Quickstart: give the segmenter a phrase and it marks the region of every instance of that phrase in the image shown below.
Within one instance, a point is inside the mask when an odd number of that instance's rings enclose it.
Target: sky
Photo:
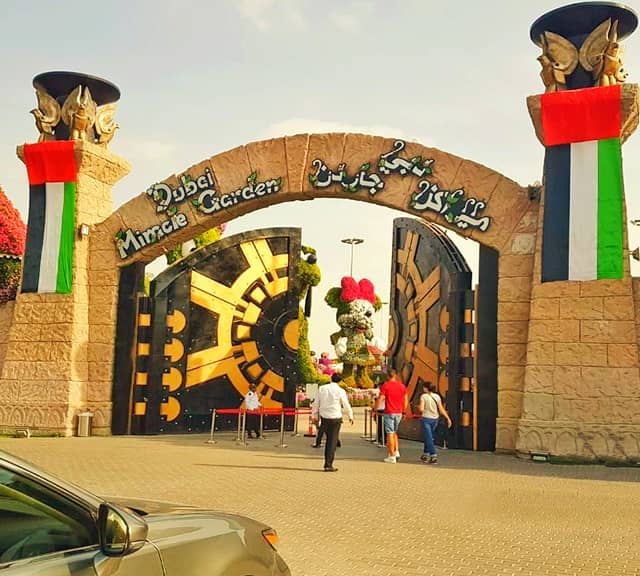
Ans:
[[[543,147],[535,137],[526,106],[526,96],[545,91],[539,76],[538,49],[529,39],[529,26],[545,12],[566,4],[555,0],[322,0],[152,0],[113,0],[107,3],[67,0],[63,3],[29,0],[3,0],[0,40],[3,86],[0,98],[0,184],[26,221],[28,212],[26,171],[14,152],[17,144],[36,141],[38,135],[30,111],[36,104],[31,78],[45,70],[72,70],[102,77],[118,85],[122,94],[117,113],[120,128],[109,148],[132,162],[133,171],[113,188],[114,208],[146,190],[152,184],[216,154],[248,142],[304,132],[359,132],[412,140],[483,164],[525,185],[542,179]],[[226,235],[253,229],[280,226],[301,226],[303,243],[316,248],[324,280],[316,290],[310,326],[311,349],[331,351],[328,335],[337,330],[334,311],[323,303],[324,294],[350,271],[350,247],[340,241],[354,236],[365,241],[354,249],[353,276],[371,278],[382,301],[389,301],[392,221],[406,214],[355,201],[319,199],[308,202],[291,202],[254,212],[229,223]],[[628,218],[640,218],[640,140],[636,134],[623,147]],[[623,42],[629,82],[640,83],[640,31]],[[478,245],[460,238],[457,243],[474,269]],[[376,316],[376,335],[386,339],[387,308]],[[630,226],[630,248],[640,245],[640,228]],[[163,264],[156,262],[149,268],[157,274]],[[633,272],[640,276],[640,266],[632,265]],[[639,2],[626,3],[637,11]]]

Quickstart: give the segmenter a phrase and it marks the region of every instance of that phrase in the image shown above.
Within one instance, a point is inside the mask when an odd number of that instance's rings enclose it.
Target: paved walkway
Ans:
[[[288,448],[277,448],[277,433],[243,448],[228,434],[219,436],[217,445],[205,445],[206,436],[178,436],[48,439],[0,439],[0,448],[25,458],[58,475],[99,493],[167,500],[247,514],[275,526],[281,537],[280,549],[296,576],[475,575],[640,575],[640,469],[538,464],[504,455],[442,450],[438,466],[419,464],[420,443],[401,442],[402,461],[396,465],[383,464],[384,450],[361,439],[361,426],[346,426],[342,435],[343,443],[336,461],[339,473],[323,473],[321,451],[310,447],[310,438],[287,436]]]

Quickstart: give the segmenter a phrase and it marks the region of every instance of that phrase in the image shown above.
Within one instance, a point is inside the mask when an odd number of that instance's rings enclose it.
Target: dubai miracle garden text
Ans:
[[[490,227],[491,217],[479,214],[488,206],[486,201],[467,196],[463,188],[448,190],[441,189],[438,184],[426,178],[432,174],[433,159],[424,159],[420,156],[405,159],[401,154],[407,145],[403,140],[396,140],[391,150],[381,155],[376,163],[367,162],[356,169],[353,176],[349,176],[349,167],[343,163],[333,170],[320,158],[313,159],[312,166],[315,170],[307,176],[311,185],[315,190],[340,185],[349,195],[365,189],[371,197],[385,189],[385,179],[395,173],[403,177],[410,175],[420,178],[416,190],[410,195],[409,208],[417,212],[432,212],[460,230],[474,228],[484,232]],[[143,230],[121,229],[115,234],[115,241],[121,259],[126,259],[136,252],[189,225],[188,217],[176,207],[187,200],[201,213],[210,214],[281,191],[282,177],[259,182],[256,170],[247,177],[245,186],[225,194],[217,194],[212,171],[208,168],[195,179],[189,175],[179,177],[180,185],[174,188],[165,183],[157,183],[149,188],[145,194],[156,204],[156,212],[166,214],[166,219]]]
[[[217,194],[211,171],[207,168],[204,173],[195,179],[188,175],[180,176],[180,186],[173,188],[165,183],[159,183],[150,187],[146,193],[156,205],[156,212],[166,214],[168,218],[141,231],[132,229],[120,230],[115,234],[115,241],[121,259],[126,259],[136,252],[189,225],[189,220],[183,212],[179,212],[177,206],[187,200],[199,211],[205,214],[209,214],[280,191],[282,182],[281,177],[260,182],[256,171],[247,177],[247,184],[243,187],[226,194]]]

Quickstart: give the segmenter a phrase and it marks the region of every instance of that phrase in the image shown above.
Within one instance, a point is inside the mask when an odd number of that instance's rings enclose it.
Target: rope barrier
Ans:
[[[236,444],[246,446],[246,419],[248,414],[260,416],[260,437],[264,439],[264,416],[280,417],[280,443],[275,446],[283,449],[287,447],[284,441],[285,431],[284,421],[286,416],[294,416],[294,430],[291,436],[298,436],[298,422],[299,416],[307,416],[311,419],[312,409],[307,407],[299,408],[261,408],[254,410],[248,410],[244,408],[229,408],[211,409],[212,420],[209,439],[205,443],[216,444],[215,435],[215,424],[217,415],[234,415],[238,417],[237,425]],[[382,447],[386,446],[386,434],[384,430],[384,414],[365,406],[364,415],[364,433],[362,438],[370,442],[376,442],[378,446]],[[407,413],[403,414],[403,418],[412,419],[422,418],[420,414]],[[373,432],[374,418],[376,425],[376,438]]]
[[[211,413],[212,419],[209,440],[206,441],[207,444],[215,444],[218,442],[214,439],[215,433],[216,415],[237,415],[237,425],[236,444],[244,446],[248,445],[246,441],[246,424],[247,414],[254,415],[260,415],[260,437],[264,439],[264,416],[269,416],[280,417],[280,443],[275,446],[286,449],[287,445],[284,441],[285,429],[285,417],[294,416],[294,431],[291,436],[298,436],[298,417],[301,415],[309,415],[310,418],[312,413],[311,408],[261,408],[254,410],[248,410],[245,408],[228,408],[212,409]]]

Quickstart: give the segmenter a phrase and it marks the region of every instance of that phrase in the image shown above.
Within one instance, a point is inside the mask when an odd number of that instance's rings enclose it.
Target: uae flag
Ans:
[[[542,249],[542,281],[618,279],[623,277],[623,182],[620,135],[621,117],[621,92],[620,85],[550,93],[542,95],[542,121],[546,150],[544,171],[545,185],[545,201]]]
[[[76,167],[73,141],[52,141],[24,146],[24,156],[30,186],[29,209],[27,237],[23,271],[22,292],[47,292],[70,293],[72,288],[72,271],[75,229],[76,184]]]

